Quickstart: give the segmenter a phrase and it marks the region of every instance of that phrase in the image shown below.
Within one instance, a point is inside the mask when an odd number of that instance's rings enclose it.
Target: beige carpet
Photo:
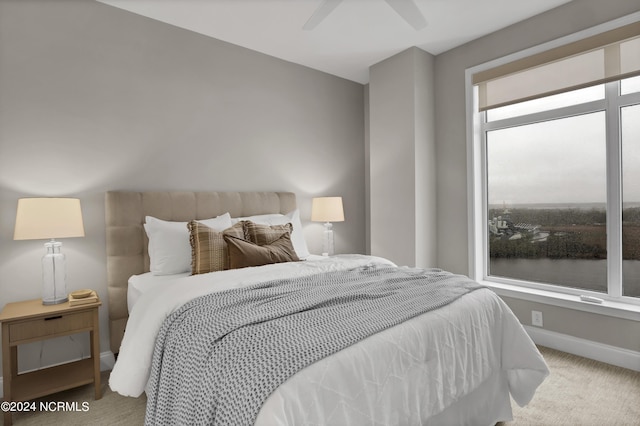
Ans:
[[[546,348],[539,347],[550,368],[551,374],[539,388],[531,403],[522,409],[513,402],[514,421],[503,423],[507,426],[518,425],[536,425],[623,426],[640,426],[640,373]]]
[[[578,426],[625,425],[640,426],[640,373],[589,360],[546,348],[540,348],[551,369],[551,374],[541,386],[529,406],[521,408],[514,404],[514,421],[502,424],[503,426],[524,425],[574,425]],[[132,426],[144,424],[145,398],[128,398],[112,393],[106,384],[108,373],[103,373],[103,395],[102,400],[94,401],[92,385],[56,394],[44,399],[51,401],[68,401],[89,402],[88,412],[61,412],[14,414],[14,426],[50,425],[81,426],[88,425]]]

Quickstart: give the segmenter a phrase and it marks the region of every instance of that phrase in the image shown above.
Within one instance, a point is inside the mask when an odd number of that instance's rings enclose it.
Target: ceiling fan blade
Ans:
[[[403,19],[417,31],[427,27],[427,22],[423,15],[413,0],[385,0]]]
[[[303,26],[303,30],[312,30],[330,14],[343,0],[324,0],[322,4],[316,9],[312,15],[308,20]]]

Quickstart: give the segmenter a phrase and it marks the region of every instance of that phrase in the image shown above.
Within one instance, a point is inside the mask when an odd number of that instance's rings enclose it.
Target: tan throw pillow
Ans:
[[[192,253],[191,267],[193,275],[224,270],[229,269],[229,259],[227,245],[224,238],[224,234],[240,238],[244,238],[244,227],[242,223],[238,223],[220,232],[208,227],[197,221],[192,221],[188,223]]]
[[[287,232],[274,241],[270,244],[261,246],[252,242],[230,235],[225,235],[224,238],[228,245],[229,261],[230,269],[242,268],[252,266],[259,266],[268,264],[295,261],[299,261],[290,239],[290,233]]]
[[[241,221],[244,225],[245,239],[254,243],[260,246],[268,245],[279,239],[281,237],[286,233],[291,234],[293,230],[293,225],[289,223],[282,225],[271,225],[257,224],[251,221]]]

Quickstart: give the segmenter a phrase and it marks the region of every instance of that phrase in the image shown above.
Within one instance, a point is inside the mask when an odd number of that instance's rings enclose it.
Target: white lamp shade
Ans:
[[[80,200],[73,198],[24,198],[18,200],[18,203],[14,233],[14,240],[47,239],[79,237],[84,237],[84,231]]]
[[[312,199],[312,211],[311,220],[318,222],[340,222],[344,221],[344,215],[342,197],[318,197]]]

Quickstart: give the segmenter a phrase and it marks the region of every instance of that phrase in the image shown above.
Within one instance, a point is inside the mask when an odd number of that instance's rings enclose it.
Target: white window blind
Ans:
[[[633,76],[640,75],[640,21],[631,24],[543,52],[486,70],[474,74],[473,83],[478,86],[480,112],[486,110],[577,89]]]

